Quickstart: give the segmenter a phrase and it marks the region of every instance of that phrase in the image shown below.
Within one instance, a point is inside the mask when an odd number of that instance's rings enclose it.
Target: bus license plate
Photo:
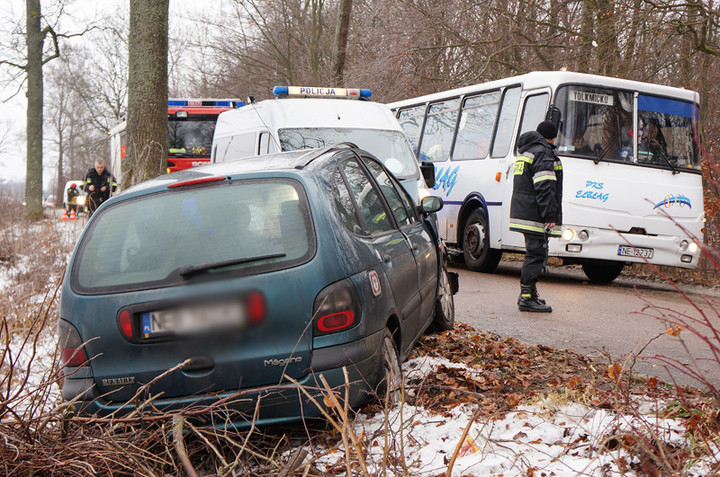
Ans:
[[[618,251],[618,255],[621,256],[636,257],[648,259],[652,259],[654,255],[654,249],[650,248],[633,247],[626,245],[619,245]]]
[[[230,302],[228,303],[217,303],[145,312],[141,314],[141,325],[142,337],[146,339],[170,335],[196,335],[220,330],[233,329],[238,329],[244,326],[246,321],[246,314],[241,302]]]

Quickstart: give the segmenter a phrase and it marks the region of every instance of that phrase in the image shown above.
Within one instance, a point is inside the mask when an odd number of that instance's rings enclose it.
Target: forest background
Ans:
[[[720,181],[717,157],[720,137],[720,97],[714,93],[720,78],[720,5],[714,0],[398,0],[215,0],[198,2],[171,0],[168,69],[169,97],[270,98],[273,85],[332,85],[372,89],[374,100],[383,103],[539,70],[566,70],[605,75],[697,90],[701,96],[700,131],[706,153],[703,160],[707,225],[706,243],[715,248],[720,240]],[[50,193],[66,180],[82,177],[94,158],[109,157],[108,131],[125,117],[127,103],[128,1],[42,0],[44,22],[58,32],[59,57],[45,65],[44,142],[45,189]],[[25,53],[24,5],[17,0],[4,5],[7,20],[0,28],[0,59],[20,64]],[[0,116],[0,164],[23,158],[24,136],[12,117]],[[3,100],[24,100],[25,77],[18,69],[3,63],[0,72]],[[345,61],[340,70],[332,60],[340,7],[351,8]],[[7,196],[23,194],[17,179],[0,177],[0,189]],[[49,40],[44,47],[49,51],[55,47]]]

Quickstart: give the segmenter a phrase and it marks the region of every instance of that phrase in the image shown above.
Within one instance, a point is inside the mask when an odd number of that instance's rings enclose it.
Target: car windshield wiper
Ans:
[[[178,269],[178,274],[184,278],[187,278],[210,270],[228,267],[236,265],[258,261],[275,258],[285,257],[286,253],[277,253],[271,254],[250,257],[246,257],[213,262],[204,264],[183,266]]]

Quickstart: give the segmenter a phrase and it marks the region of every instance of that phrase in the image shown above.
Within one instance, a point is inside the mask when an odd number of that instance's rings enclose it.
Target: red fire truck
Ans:
[[[242,101],[231,99],[168,99],[168,137],[169,141],[168,172],[173,172],[209,163],[214,130],[218,115],[222,112],[240,107],[244,105]],[[117,181],[121,183],[121,170],[126,148],[126,122],[123,122],[110,131],[110,168]]]

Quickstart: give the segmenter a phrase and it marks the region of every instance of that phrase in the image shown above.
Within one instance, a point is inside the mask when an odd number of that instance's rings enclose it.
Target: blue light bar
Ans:
[[[328,88],[308,87],[290,86],[275,86],[273,89],[273,95],[278,96],[282,96],[286,95],[291,96],[314,97],[347,98],[352,99],[369,98],[373,95],[369,89],[364,89]]]

